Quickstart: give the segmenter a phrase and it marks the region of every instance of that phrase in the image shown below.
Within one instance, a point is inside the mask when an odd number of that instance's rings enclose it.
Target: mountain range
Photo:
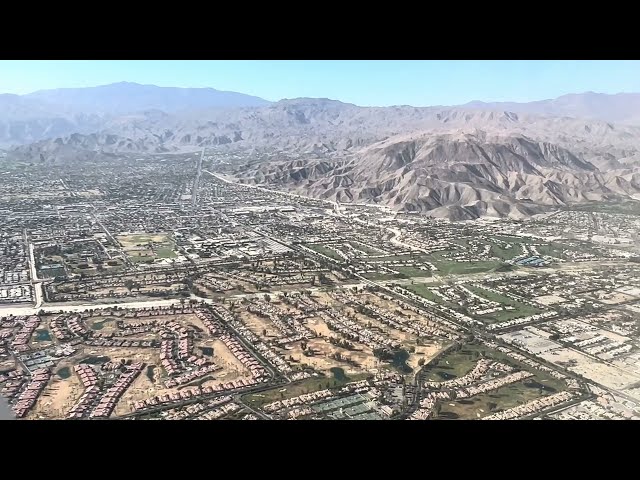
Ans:
[[[615,123],[640,124],[640,93],[622,93],[613,95],[591,92],[580,94],[574,94],[564,95],[555,99],[536,101],[527,103],[505,102],[498,102],[488,103],[476,101],[464,105],[465,108],[475,109],[507,111],[519,113],[527,113],[551,116],[565,116],[606,121]]]
[[[183,89],[120,83],[96,88],[48,90],[22,96],[0,94],[0,143],[15,145],[6,157],[43,163],[93,160],[125,153],[168,153],[207,148],[222,154],[235,154],[236,159],[227,172],[240,181],[270,186],[334,200],[380,203],[402,210],[425,212],[435,216],[462,219],[490,216],[526,217],[568,204],[631,198],[640,194],[640,94],[609,95],[589,93],[563,96],[556,99],[527,103],[474,103],[451,107],[362,107],[334,100],[306,98],[270,102],[256,97],[210,89]]]
[[[93,133],[104,129],[113,121],[121,121],[129,115],[143,112],[171,114],[180,111],[213,108],[257,107],[271,103],[258,97],[232,92],[220,91],[210,88],[185,88],[163,87],[124,82],[88,88],[67,88],[39,91],[25,95],[0,94],[0,145],[4,146],[24,144],[76,133]]]

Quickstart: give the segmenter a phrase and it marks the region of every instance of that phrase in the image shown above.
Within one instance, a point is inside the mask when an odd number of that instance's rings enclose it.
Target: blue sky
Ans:
[[[301,97],[324,97],[367,106],[406,105],[422,106],[462,104],[473,100],[494,101],[531,101],[557,97],[564,94],[591,91],[603,93],[640,92],[640,61],[349,61],[245,61],[94,61],[31,61],[0,61],[0,93],[23,94],[42,89],[93,86],[125,81],[163,86],[194,87],[210,87],[255,95],[270,100]]]

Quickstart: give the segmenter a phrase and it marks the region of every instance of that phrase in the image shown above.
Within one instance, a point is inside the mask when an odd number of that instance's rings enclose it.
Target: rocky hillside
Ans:
[[[426,212],[433,216],[457,219],[469,219],[484,216],[507,216],[522,218],[567,204],[614,199],[640,193],[640,170],[626,169],[616,172],[604,172],[581,155],[557,144],[532,139],[522,135],[488,136],[485,131],[474,134],[426,134],[395,137],[369,146],[348,160],[298,160],[263,163],[253,169],[238,169],[237,178],[244,182],[267,185],[294,191],[317,197],[345,202],[380,203],[401,210]]]
[[[293,99],[257,107],[235,108],[214,108],[167,113],[159,109],[102,117],[99,133],[76,133],[13,148],[6,158],[45,163],[75,161],[87,158],[108,158],[120,154],[148,154],[192,151],[204,147],[220,156],[232,158],[231,173],[243,181],[294,190],[318,197],[347,201],[384,203],[399,209],[419,211],[450,218],[474,218],[485,215],[522,217],[573,202],[598,201],[637,194],[640,163],[640,127],[587,119],[456,108],[418,108],[410,107],[366,108],[327,99]],[[24,106],[18,102],[15,112]]]

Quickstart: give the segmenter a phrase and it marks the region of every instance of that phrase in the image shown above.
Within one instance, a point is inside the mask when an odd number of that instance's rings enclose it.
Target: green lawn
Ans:
[[[467,288],[479,296],[488,300],[497,302],[505,306],[511,306],[515,307],[515,310],[504,310],[485,315],[477,316],[478,319],[487,323],[495,323],[510,320],[516,318],[528,316],[543,312],[540,309],[514,300],[509,297],[474,286],[467,286]]]
[[[495,235],[490,237],[491,238],[503,241],[514,245],[514,249],[516,246],[516,244],[527,244],[538,243],[538,240],[530,238],[517,236],[499,235]]]
[[[414,260],[412,261],[429,261],[429,257],[422,253],[417,253],[413,256],[410,254],[395,255],[380,257],[373,258],[369,261],[382,262],[408,261]]]
[[[522,252],[521,245],[520,243],[514,244],[510,244],[513,246],[510,248],[506,248],[499,244],[495,243],[491,243],[491,255],[501,259],[502,260],[509,260],[521,254]]]
[[[307,247],[313,250],[330,258],[340,261],[344,260],[336,251],[331,248],[318,244],[308,244]]]
[[[417,283],[415,284],[403,286],[408,290],[422,297],[437,303],[444,304],[450,306],[452,305],[445,301],[430,290],[429,291],[429,287],[433,287],[434,285],[421,284]]]
[[[512,359],[503,353],[490,349],[481,344],[466,344],[459,350],[450,352],[425,367],[425,380],[438,382],[463,376],[473,369],[480,358],[489,358],[530,371],[536,375],[531,378],[502,387],[496,390],[460,400],[448,400],[441,403],[439,418],[455,418],[472,419],[484,416],[496,411],[510,408],[537,398],[542,395],[548,395],[566,388],[563,382],[554,378],[547,374],[533,369]]]
[[[478,320],[489,324],[532,315],[543,311],[535,307],[519,302],[508,297],[491,292],[477,287],[467,286],[467,288],[481,297],[491,301],[499,302],[503,305],[516,307],[514,310],[504,310],[480,316],[475,316]],[[446,301],[432,292],[429,288],[435,286],[430,284],[429,285],[416,283],[411,285],[405,285],[406,289],[424,298],[451,308],[455,310],[460,310],[460,306],[455,303]]]
[[[483,393],[463,400],[443,401],[437,418],[462,419],[475,419],[484,417],[501,410],[506,410],[555,392],[557,390],[547,382],[541,383],[536,375],[528,379],[510,384],[489,392]]]
[[[559,244],[550,244],[548,245],[542,245],[536,247],[541,256],[550,256],[562,259],[566,257],[563,253],[563,248],[569,248]]]
[[[450,240],[450,244],[453,244],[458,245],[466,249],[469,248],[469,244],[468,240],[462,239],[452,239],[454,240]],[[451,251],[458,250],[456,249],[451,249]]]
[[[131,261],[137,263],[147,263],[151,262],[156,258],[174,258],[178,255],[174,252],[175,245],[169,234],[162,233],[156,234],[142,234],[118,235],[117,238],[123,247],[123,249]],[[151,248],[147,245],[151,243],[155,244]],[[147,247],[142,250],[142,246]]]
[[[486,261],[464,262],[459,262],[448,260],[437,260],[433,262],[441,274],[445,275],[452,274],[469,274],[489,272],[494,271],[502,266],[506,270],[511,269],[500,261]]]
[[[129,255],[129,259],[134,263],[144,263],[153,262],[153,261],[155,257],[152,255]]]
[[[178,257],[173,249],[174,248],[164,247],[156,250],[156,256],[159,258],[173,258]]]
[[[351,242],[346,242],[354,248],[363,252],[367,254],[368,255],[379,255],[383,254],[383,252],[376,250],[372,249],[365,245],[350,241]]]
[[[245,402],[250,406],[257,407],[279,400],[295,397],[304,394],[328,388],[339,387],[347,383],[362,380],[368,377],[368,374],[359,374],[338,378],[332,376],[319,378],[310,378],[286,385],[281,385],[269,390],[257,393],[248,394],[241,398]]]
[[[486,348],[478,345],[464,345],[461,350],[453,351],[447,353],[436,361],[429,364],[425,367],[425,380],[430,381],[440,382],[445,380],[449,377],[453,378],[462,376],[468,373],[475,365],[482,356],[481,352],[486,351]]]
[[[393,274],[374,272],[376,273],[365,273],[363,276],[368,279],[373,281],[380,280],[390,280],[399,279],[398,275]]]
[[[170,235],[166,233],[145,233],[141,234],[131,234],[117,235],[116,237],[121,244],[125,247],[133,246],[143,244],[147,244],[151,242],[158,243],[171,243]]]
[[[431,270],[424,270],[414,267],[396,267],[392,269],[399,271],[399,273],[408,277],[431,277],[432,275]]]
[[[498,323],[510,320],[517,318],[529,316],[539,312],[539,310],[533,308],[525,305],[522,306],[525,308],[517,308],[513,310],[504,310],[476,317],[479,320],[487,324]]]
[[[565,210],[573,211],[594,212],[598,212],[616,214],[636,215],[640,215],[640,201],[634,200],[624,200],[626,201],[614,202],[592,202],[584,204],[567,207]]]

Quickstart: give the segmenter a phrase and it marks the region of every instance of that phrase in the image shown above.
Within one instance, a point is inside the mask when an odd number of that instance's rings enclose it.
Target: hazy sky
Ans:
[[[210,87],[255,95],[274,101],[284,98],[309,97],[325,97],[362,105],[411,105],[418,106],[459,104],[474,100],[493,101],[528,101],[552,98],[568,93],[579,93],[590,91],[605,93],[640,92],[640,61],[350,61],[229,61],[61,61],[48,60],[44,61],[0,61],[0,93],[26,93],[49,88],[94,86],[124,81],[163,86],[194,87]]]

